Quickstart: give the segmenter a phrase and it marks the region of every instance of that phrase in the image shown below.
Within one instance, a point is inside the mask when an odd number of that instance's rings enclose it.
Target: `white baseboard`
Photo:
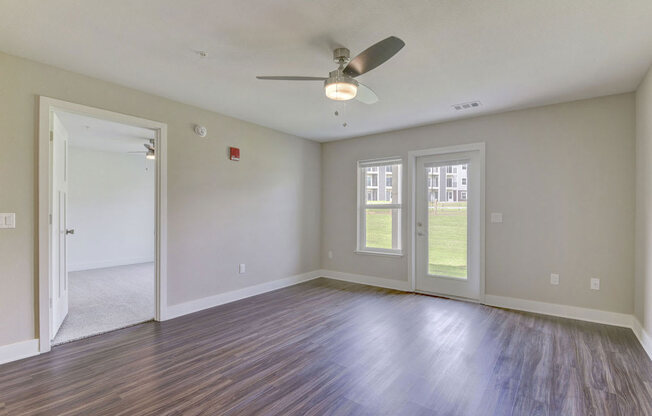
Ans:
[[[207,297],[175,305],[168,306],[166,315],[163,320],[171,319],[217,306],[264,293],[305,282],[322,276],[320,270],[315,271],[309,272],[252,286]]]
[[[620,313],[566,305],[548,303],[524,299],[515,298],[492,295],[485,295],[485,300],[484,304],[492,306],[542,314],[585,321],[623,327],[632,328],[632,315]]]
[[[98,262],[82,263],[68,263],[68,271],[70,272],[88,270],[128,265],[144,263],[154,262],[154,257],[139,257],[137,258],[132,258],[111,260]]]
[[[637,338],[651,360],[652,358],[652,338],[643,327],[639,321],[635,316],[632,316],[632,329]]]
[[[0,365],[6,363],[37,355],[39,354],[39,339],[32,339],[12,344],[0,346]]]
[[[364,275],[355,274],[337,271],[327,270],[320,270],[321,276],[333,279],[379,287],[403,291],[411,291],[411,289],[408,281],[403,281],[397,280]]]

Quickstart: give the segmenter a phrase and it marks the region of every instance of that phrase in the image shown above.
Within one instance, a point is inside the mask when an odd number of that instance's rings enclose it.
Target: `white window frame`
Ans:
[[[358,186],[357,199],[357,243],[356,252],[362,254],[371,254],[380,255],[399,256],[403,256],[402,229],[403,203],[404,196],[402,191],[403,171],[403,160],[399,156],[379,159],[363,160],[357,161],[357,182]],[[397,243],[398,249],[389,249],[366,246],[366,209],[370,208],[383,209],[398,209],[398,221],[396,233]],[[366,174],[364,169],[370,167],[388,165],[399,165],[396,185],[399,189],[395,190],[392,186],[392,192],[398,192],[399,198],[399,203],[381,204],[366,204]]]

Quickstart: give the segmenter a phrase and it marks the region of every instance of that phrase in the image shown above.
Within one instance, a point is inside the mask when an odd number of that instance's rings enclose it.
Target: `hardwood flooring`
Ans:
[[[0,415],[410,415],[652,415],[652,364],[629,329],[537,315],[323,279],[319,279],[161,323],[147,323],[56,347],[49,353],[0,366]]]

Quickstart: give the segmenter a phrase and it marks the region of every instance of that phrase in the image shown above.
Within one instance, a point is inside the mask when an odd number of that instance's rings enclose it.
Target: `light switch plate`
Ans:
[[[0,213],[0,228],[16,228],[15,215],[15,213]]]
[[[245,268],[245,264],[239,264],[239,274],[244,274],[246,269]]]
[[[600,290],[600,279],[596,278],[591,278],[590,281],[590,288],[593,290]]]
[[[503,217],[502,213],[491,213],[491,222],[494,223],[502,223],[503,221]]]
[[[554,274],[554,273],[550,275],[550,284],[553,285],[559,285],[559,274]]]

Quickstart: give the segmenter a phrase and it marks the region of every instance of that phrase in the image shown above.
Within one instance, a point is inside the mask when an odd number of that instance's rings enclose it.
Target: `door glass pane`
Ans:
[[[428,274],[463,279],[467,278],[467,207],[468,185],[467,170],[468,163],[457,163],[445,166],[437,172],[445,172],[446,180],[434,180],[434,169],[430,167],[425,167],[425,174],[431,179],[426,181],[428,189]]]
[[[400,243],[397,231],[401,228],[397,225],[400,220],[400,209],[394,209],[384,208],[380,209],[372,208],[367,208],[365,212],[366,238],[366,247],[370,248],[393,249],[400,249]]]

